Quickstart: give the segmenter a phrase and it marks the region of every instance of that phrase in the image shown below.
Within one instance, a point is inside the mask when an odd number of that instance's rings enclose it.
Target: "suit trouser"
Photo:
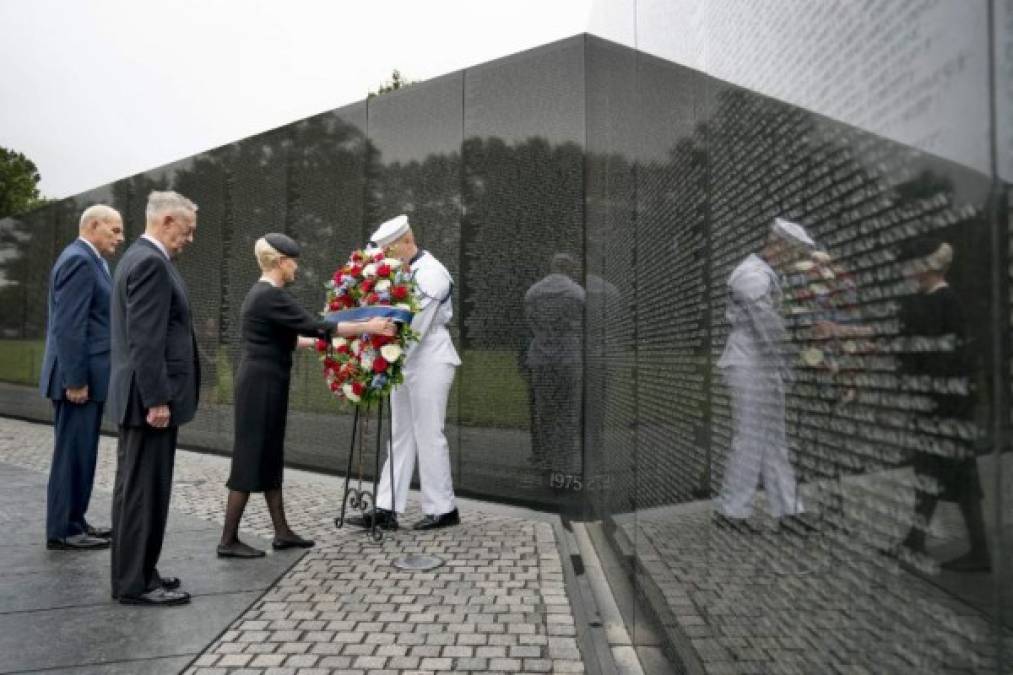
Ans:
[[[104,402],[89,401],[80,405],[62,400],[54,400],[54,450],[47,490],[46,539],[62,539],[85,532],[88,524],[85,519],[92,491],[97,459],[97,453]]]
[[[455,365],[438,363],[405,373],[405,382],[391,393],[391,409],[393,452],[388,448],[388,458],[381,472],[376,503],[379,508],[391,510],[390,462],[393,455],[396,512],[402,513],[406,510],[408,493],[417,455],[418,459],[423,513],[431,515],[441,515],[454,510],[455,504],[448,443],[444,431],[447,403],[455,372]]]
[[[767,497],[769,511],[774,518],[801,513],[804,509],[796,493],[797,486],[794,471],[790,463],[785,426],[785,398],[783,382],[779,373],[772,369],[732,366],[723,371],[731,398],[733,432],[731,452],[726,466],[718,507],[724,515],[736,518],[745,518],[751,515],[754,497],[761,477]]]
[[[113,498],[112,517],[113,535],[111,557],[112,592],[115,597],[138,595],[157,588],[161,583],[156,567],[162,547],[169,507],[178,427],[172,426],[164,429],[120,426],[117,451],[118,459]]]

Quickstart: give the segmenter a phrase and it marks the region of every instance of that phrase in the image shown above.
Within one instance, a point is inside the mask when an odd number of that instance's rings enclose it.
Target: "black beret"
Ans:
[[[907,240],[902,243],[899,248],[897,258],[901,261],[908,261],[924,259],[937,251],[943,243],[941,240],[934,237],[929,236],[927,237],[919,237]]]
[[[277,233],[268,233],[263,238],[276,250],[282,255],[293,258],[298,258],[301,250],[299,244],[285,234]]]

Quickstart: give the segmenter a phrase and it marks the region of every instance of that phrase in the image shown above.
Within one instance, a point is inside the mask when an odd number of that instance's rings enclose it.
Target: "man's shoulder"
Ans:
[[[414,271],[416,283],[423,293],[432,297],[443,297],[452,283],[451,275],[444,265],[437,260],[433,255],[428,253],[419,260],[419,264]]]

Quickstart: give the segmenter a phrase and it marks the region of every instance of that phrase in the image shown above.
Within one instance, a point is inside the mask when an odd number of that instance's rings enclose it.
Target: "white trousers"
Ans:
[[[733,423],[732,447],[725,469],[723,484],[718,500],[718,510],[728,517],[745,518],[751,515],[754,498],[761,479],[767,496],[769,513],[776,518],[800,513],[804,510],[798,496],[795,475],[790,462],[785,429],[785,398],[783,382],[777,371],[740,366],[731,366],[722,370],[730,393]]]
[[[405,381],[391,393],[391,408],[394,482],[396,491],[395,500],[395,512],[402,513],[406,510],[408,493],[417,455],[422,496],[422,511],[429,515],[442,515],[455,509],[449,449],[444,432],[447,403],[455,372],[454,364],[437,363],[405,373]],[[391,451],[388,447],[388,457],[381,472],[376,503],[379,508],[391,511]]]

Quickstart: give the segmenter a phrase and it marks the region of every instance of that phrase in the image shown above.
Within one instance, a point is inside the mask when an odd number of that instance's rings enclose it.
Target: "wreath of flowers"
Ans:
[[[408,345],[419,338],[409,324],[398,322],[398,333],[393,337],[366,334],[353,338],[336,337],[333,345],[319,339],[317,345],[326,385],[338,399],[356,406],[368,406],[386,397],[395,386],[403,382],[403,363]],[[325,314],[358,308],[389,307],[413,314],[419,310],[414,277],[397,258],[388,257],[384,249],[360,249],[352,252],[347,262],[335,272],[327,284]]]

